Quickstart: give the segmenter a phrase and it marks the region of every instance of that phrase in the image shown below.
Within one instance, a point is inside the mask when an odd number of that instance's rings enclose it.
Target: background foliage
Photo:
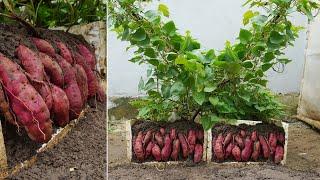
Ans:
[[[78,24],[88,23],[96,21],[105,20],[106,16],[106,0],[3,0],[0,3],[0,13],[4,16],[0,16],[0,21],[8,23],[17,23],[11,19],[13,18],[7,18],[13,14],[14,14],[30,23],[31,24],[38,27],[43,27],[70,26]]]
[[[108,4],[110,26],[118,34],[118,38],[124,41],[129,41],[131,45],[127,48],[135,49],[135,55],[130,61],[139,64],[149,64],[147,80],[140,79],[139,89],[148,93],[146,98],[131,103],[139,108],[139,117],[144,119],[159,120],[168,120],[174,112],[182,118],[188,120],[194,120],[199,113],[201,117],[201,122],[205,129],[211,128],[214,123],[218,122],[222,119],[247,119],[268,121],[272,118],[282,116],[282,106],[271,92],[266,87],[267,81],[265,72],[271,69],[278,72],[282,72],[285,65],[291,61],[284,54],[284,49],[292,45],[302,27],[295,26],[288,18],[295,11],[307,16],[309,20],[313,19],[312,12],[320,7],[317,2],[309,0],[249,0],[244,4],[251,8],[243,15],[243,23],[244,27],[240,29],[236,44],[226,41],[224,50],[218,52],[213,49],[205,50],[201,49],[201,44],[191,36],[191,32],[187,32],[183,35],[178,32],[175,23],[169,19],[170,13],[168,7],[163,4],[159,5],[157,10],[145,10],[138,0],[111,0]]]

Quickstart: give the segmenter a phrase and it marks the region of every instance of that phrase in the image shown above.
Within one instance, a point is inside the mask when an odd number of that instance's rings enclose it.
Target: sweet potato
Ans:
[[[81,55],[85,58],[86,62],[90,65],[91,69],[95,69],[96,63],[96,59],[94,54],[92,53],[91,52],[87,47],[82,44],[79,44],[78,46],[78,50]]]
[[[212,139],[212,143],[211,141],[212,145],[212,151],[214,158],[215,156],[214,155],[214,151],[215,143],[217,139],[217,136],[214,136]]]
[[[203,130],[197,130],[196,133],[197,140],[202,143],[204,138],[204,134]]]
[[[229,143],[226,149],[225,154],[225,159],[227,159],[231,156],[232,152],[232,150],[234,147],[235,146],[233,142]]]
[[[1,115],[2,113],[6,121],[14,125],[19,125],[15,118],[14,114],[11,112],[10,107],[6,94],[4,92],[2,85],[0,85],[0,107]]]
[[[196,134],[195,130],[190,129],[188,132],[188,136],[187,139],[189,146],[189,154],[193,154],[196,142]]]
[[[145,159],[147,159],[152,153],[152,149],[154,146],[155,145],[153,141],[150,141],[147,146],[146,148]]]
[[[176,129],[175,128],[171,128],[170,131],[170,136],[171,140],[175,140],[177,137],[176,133]]]
[[[243,140],[239,134],[237,135],[236,135],[234,139],[235,139],[236,142],[240,149],[243,149],[244,148],[244,144]]]
[[[259,135],[259,141],[261,145],[263,156],[266,160],[267,159],[270,157],[270,150],[268,145],[265,139],[266,138],[261,135]]]
[[[58,41],[57,40],[56,45],[59,50],[59,53],[68,63],[73,64],[73,60],[71,52],[68,48],[63,42]]]
[[[70,119],[75,119],[79,116],[83,106],[83,101],[81,95],[80,89],[77,83],[76,78],[75,71],[69,63],[63,58],[59,55],[56,54],[55,59],[61,67],[64,74],[64,81],[65,85],[64,90],[67,96],[69,101],[70,109],[69,113]]]
[[[284,133],[280,132],[278,133],[277,134],[277,142],[278,142],[283,145],[285,142],[285,137]]]
[[[88,97],[88,87],[87,78],[86,74],[84,70],[81,65],[75,64],[73,68],[75,69],[76,80],[80,90],[83,103],[83,105],[87,103],[86,102]]]
[[[239,162],[240,160],[241,162],[241,151],[239,147],[238,148],[238,144],[237,146],[236,144],[232,150],[232,154],[235,160]]]
[[[268,142],[270,147],[270,153],[271,151],[270,155],[273,156],[275,152],[277,144],[277,140],[276,135],[275,133],[271,133],[269,134],[269,138]]]
[[[257,161],[259,157],[261,149],[260,147],[260,143],[258,140],[254,142],[253,148],[253,152],[251,156],[251,158],[255,161]]]
[[[229,132],[224,139],[223,143],[223,147],[227,147],[230,142],[231,142],[233,135],[231,132]]]
[[[166,133],[165,138],[165,144],[161,151],[161,158],[163,161],[167,161],[169,158],[171,154],[172,148],[172,142],[168,133],[167,135]]]
[[[165,129],[162,127],[159,129],[161,136],[165,136]]]
[[[140,131],[138,134],[134,144],[134,152],[138,160],[141,162],[144,160],[145,154],[144,156],[144,151],[142,143],[143,133]]]
[[[221,134],[219,134],[216,141],[215,140],[214,151],[215,157],[216,157],[218,161],[223,161],[224,159],[224,151],[222,143],[223,143],[224,139],[223,135]]]
[[[175,161],[179,160],[178,159],[178,157],[180,150],[180,143],[179,139],[174,139],[173,142],[173,149],[171,155],[171,159]]]
[[[45,54],[40,52],[39,55],[39,57],[44,67],[44,69],[46,73],[49,77],[50,81],[51,82],[61,88],[63,87],[64,83],[63,71],[62,70],[58,63],[55,61],[53,61],[51,57]]]
[[[254,142],[258,140],[257,131],[254,130],[251,134],[251,140]]]
[[[29,82],[27,78],[24,73],[20,70],[19,66],[12,61],[0,54],[0,78],[2,82],[4,88],[9,99],[11,108],[15,114],[17,118],[19,123],[24,127],[29,137],[33,140],[37,142],[47,142],[51,138],[52,132],[52,126],[50,118],[50,114],[48,109],[43,99],[40,95]]]
[[[103,88],[101,84],[98,86],[97,93],[97,100],[102,103],[106,103],[107,98],[106,97],[106,92],[104,88]]]
[[[253,143],[251,139],[252,138],[247,137],[245,140],[245,146],[241,153],[241,157],[242,161],[246,161],[245,162],[249,160],[252,154],[253,148]]]
[[[283,160],[284,154],[284,148],[280,145],[279,144],[276,148],[275,153],[274,161],[277,165],[279,163]]]
[[[70,107],[68,98],[65,92],[60,88],[58,86],[52,85],[52,89],[53,105],[52,111],[53,117],[54,122],[58,124],[60,127],[64,127],[65,125],[69,123],[69,111]]]
[[[31,39],[39,51],[45,53],[50,56],[53,57],[55,56],[55,50],[51,44],[45,40],[37,38],[31,38]]]
[[[153,131],[152,130],[148,130],[143,140],[143,145],[145,146],[149,143],[152,138]]]
[[[155,139],[160,148],[162,148],[164,144],[164,142],[163,138],[160,133],[161,132],[156,132],[154,138],[155,136]]]
[[[189,154],[189,147],[187,141],[185,137],[182,133],[178,133],[178,138],[180,142],[182,150],[183,156],[183,158],[187,158]]]
[[[45,74],[44,67],[40,59],[36,53],[35,53],[30,49],[23,45],[19,45],[17,49],[16,50],[16,54],[21,62],[22,65],[26,72],[27,72],[32,84],[38,91],[42,97],[45,101],[48,108],[50,110],[52,106],[52,96],[51,91],[48,85],[45,81]]]
[[[240,131],[240,136],[243,138],[247,137],[246,136],[246,131],[242,129]]]
[[[155,143],[152,149],[152,154],[156,161],[161,161],[161,151],[160,147],[156,144]]]
[[[197,144],[195,145],[194,160],[193,158],[194,163],[199,163],[201,161],[203,154],[203,148],[201,144]]]
[[[83,67],[83,68],[85,71],[87,76],[88,86],[88,95],[89,97],[93,97],[97,92],[99,83],[97,78],[93,71],[92,70],[84,59],[80,54],[76,53],[75,52],[74,59],[76,62],[78,64]]]

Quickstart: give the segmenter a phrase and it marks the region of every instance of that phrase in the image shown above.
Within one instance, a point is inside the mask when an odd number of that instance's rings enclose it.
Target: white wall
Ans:
[[[193,37],[199,40],[204,48],[212,48],[219,50],[223,48],[226,40],[233,42],[237,36],[242,25],[242,15],[247,9],[241,6],[245,1],[226,0],[222,1],[218,0],[201,0],[197,1],[191,0],[161,0],[160,2],[165,4],[169,7],[170,13],[170,17],[175,23],[181,33],[183,33],[187,30],[191,31]],[[128,44],[117,39],[115,33],[109,31],[108,36],[108,56],[109,86],[109,96],[135,96],[139,95],[137,86],[141,76],[145,76],[146,72],[146,67],[141,67],[128,61],[132,56],[132,52],[126,52],[125,49]],[[268,79],[270,80],[269,87],[276,92],[286,93],[289,92],[299,92],[300,80],[302,76],[303,63],[306,40],[305,31],[300,34],[300,38],[296,40],[295,47],[288,48],[286,55],[294,61],[287,66],[285,72],[281,74],[273,72],[268,72]],[[294,23],[301,25],[306,26],[307,22],[305,18],[300,15],[296,15],[292,17]],[[156,9],[158,1],[151,5]]]

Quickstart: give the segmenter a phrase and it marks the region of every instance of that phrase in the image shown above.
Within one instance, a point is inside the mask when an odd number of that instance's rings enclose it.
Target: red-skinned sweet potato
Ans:
[[[263,156],[266,160],[267,159],[270,157],[270,150],[265,138],[261,135],[259,135],[259,141],[261,145]]]
[[[106,103],[106,99],[107,100],[105,88],[102,88],[104,87],[100,84],[98,87],[97,92],[97,100],[102,103]]]
[[[203,154],[203,148],[201,144],[197,144],[195,145],[194,160],[193,158],[194,163],[199,163],[201,161]]]
[[[91,69],[95,69],[96,63],[96,59],[94,54],[92,53],[91,52],[87,47],[82,44],[79,44],[78,46],[78,50],[81,55],[85,58],[86,62],[90,65]]]
[[[176,129],[175,128],[171,128],[170,131],[170,136],[171,140],[175,140],[177,138]]]
[[[234,139],[235,139],[235,141],[241,150],[242,149],[244,148],[244,143],[242,137],[241,139],[241,135],[237,134],[239,135],[236,135]]]
[[[143,133],[140,131],[138,134],[134,144],[134,152],[138,160],[141,162],[144,160],[145,154],[144,156],[144,151],[142,143],[143,139]]]
[[[204,134],[203,130],[197,130],[196,133],[197,140],[202,143],[204,139]]]
[[[270,147],[270,155],[273,156],[275,152],[277,144],[277,140],[276,135],[275,133],[271,133],[269,134],[269,138],[268,142]]]
[[[214,151],[215,157],[216,157],[219,162],[220,160],[220,162],[224,160],[224,151],[222,143],[223,143],[224,139],[223,135],[221,134],[219,134],[216,141],[215,140]]]
[[[69,109],[70,109],[69,105],[69,101],[67,96],[65,92],[60,88],[58,86],[52,85],[53,106],[52,110],[53,118],[54,122],[58,124],[60,127],[64,127],[65,125],[69,123]]]
[[[85,72],[82,66],[81,66],[77,64],[76,63],[73,67],[75,70],[76,80],[80,90],[83,103],[83,105],[85,105],[88,97],[88,88],[87,77]]]
[[[254,142],[253,151],[253,152],[251,156],[252,160],[257,161],[259,157],[261,149],[260,143],[258,140]]]
[[[256,130],[252,132],[251,135],[251,140],[254,142],[258,140],[258,135]]]
[[[152,149],[154,146],[155,145],[153,141],[150,141],[147,146],[146,148],[145,159],[147,159],[152,153]]]
[[[52,60],[52,58],[44,53],[39,52],[39,57],[44,67],[46,73],[49,77],[50,81],[51,82],[61,88],[63,87],[64,83],[64,81],[63,72],[61,68],[57,62]]]
[[[6,94],[4,92],[2,85],[0,85],[0,108],[1,112],[3,115],[6,121],[12,124],[17,126],[19,125],[14,115],[11,111],[10,107]]]
[[[227,147],[228,145],[231,141],[233,136],[232,132],[229,132],[224,139],[223,143],[223,147]]]
[[[164,143],[163,137],[162,137],[160,132],[156,132],[154,137],[156,141],[156,142],[159,146],[161,149],[163,147]]]
[[[279,163],[283,160],[284,154],[284,148],[280,145],[279,144],[276,148],[275,153],[274,161],[277,165]]]
[[[239,147],[238,148],[238,144],[237,146],[236,144],[232,150],[232,154],[235,160],[239,162],[240,160],[241,162],[241,151]]]
[[[183,158],[187,158],[189,154],[189,147],[187,141],[185,137],[182,133],[178,133],[178,138],[180,142],[183,155]]]
[[[63,42],[58,41],[57,40],[56,45],[59,50],[59,53],[68,63],[73,64],[73,60],[71,52],[69,49]]]
[[[285,142],[285,137],[284,133],[281,132],[277,134],[277,142],[278,142],[283,145]]]
[[[196,134],[195,130],[190,129],[188,132],[188,136],[187,139],[189,146],[189,154],[193,154],[196,143]]]
[[[217,138],[217,136],[214,136],[212,140],[212,152],[214,157],[215,157],[214,150],[215,145]]]
[[[161,151],[160,147],[156,144],[155,143],[152,149],[152,154],[156,161],[161,161]]]
[[[172,148],[172,142],[168,133],[167,135],[166,133],[165,138],[165,144],[161,151],[161,158],[163,161],[167,161],[169,158],[171,154]]]
[[[67,96],[69,101],[70,109],[69,113],[70,119],[76,119],[80,115],[83,105],[83,101],[81,95],[80,89],[77,83],[76,78],[76,73],[74,69],[66,60],[59,55],[56,54],[55,59],[61,67],[64,74],[64,80],[65,86],[64,90]]]
[[[243,138],[247,137],[246,136],[246,131],[242,129],[240,131],[240,136]]]
[[[173,142],[173,149],[171,155],[171,159],[175,161],[179,160],[178,159],[178,157],[180,150],[180,143],[179,139],[174,139]]]
[[[150,142],[152,138],[153,132],[152,130],[148,130],[143,140],[143,144],[145,147],[148,143],[149,145],[149,141]]]
[[[31,39],[39,51],[45,53],[50,56],[53,57],[55,56],[55,51],[52,45],[47,41],[42,39],[36,38],[31,38]]]
[[[29,79],[30,77],[31,83],[40,94],[45,101],[47,106],[49,110],[51,110],[52,104],[52,96],[51,91],[48,85],[45,81],[45,74],[44,67],[40,59],[37,54],[30,49],[23,45],[19,45],[17,49],[16,50],[16,54],[21,62],[22,65],[24,69],[28,74]]]
[[[17,118],[19,123],[24,127],[29,137],[33,140],[37,142],[47,142],[51,138],[52,132],[52,126],[50,118],[50,114],[48,109],[43,99],[40,95],[29,82],[26,76],[22,72],[17,64],[0,54],[0,78],[3,84],[3,87],[9,99],[11,108],[15,114]]]
[[[242,161],[246,161],[245,162],[249,160],[252,154],[253,148],[253,143],[251,139],[252,138],[247,137],[245,140],[245,146],[241,153],[241,157]]]
[[[82,66],[86,73],[88,82],[88,96],[91,97],[95,96],[97,92],[99,84],[98,80],[95,74],[84,59],[80,54],[76,53],[75,52],[74,59],[78,65]]]
[[[233,142],[229,143],[226,149],[225,154],[225,159],[227,159],[231,156],[232,152],[232,150],[234,147],[235,146]]]
[[[162,126],[159,130],[159,131],[162,137],[163,136],[164,138],[165,134],[165,130]]]

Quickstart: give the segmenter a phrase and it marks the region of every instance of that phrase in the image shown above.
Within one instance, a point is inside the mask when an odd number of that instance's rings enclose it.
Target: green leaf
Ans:
[[[177,64],[184,65],[188,63],[188,62],[189,61],[182,56],[178,56],[175,60],[175,64],[179,65]]]
[[[148,107],[144,107],[140,109],[139,110],[138,116],[140,117],[143,117],[149,113],[151,109]]]
[[[276,31],[272,31],[270,34],[270,42],[274,44],[279,44],[283,42],[285,38],[285,36],[280,34],[280,33]]]
[[[158,9],[158,11],[162,13],[165,17],[169,17],[169,10],[167,6],[163,4],[159,4]]]
[[[281,63],[286,64],[290,63],[292,60],[290,60],[287,58],[280,58],[276,60]]]
[[[132,35],[132,39],[136,41],[142,41],[146,39],[146,34],[144,29],[143,28],[139,28],[139,29],[135,31]]]
[[[244,66],[242,67],[248,68],[252,68],[253,66],[253,65],[252,61],[248,60],[246,61],[244,61],[242,65]]]
[[[217,97],[209,97],[209,102],[214,106],[215,106],[219,104],[219,98]]]
[[[259,12],[253,12],[252,10],[248,10],[248,11],[244,13],[243,18],[243,25],[247,25],[252,17],[256,16],[258,13]]]
[[[138,91],[142,91],[144,88],[144,82],[142,77],[141,76],[138,86]]]
[[[275,58],[275,56],[273,52],[267,52],[266,54],[265,52],[264,59],[263,61],[265,62],[268,62]]]
[[[184,84],[180,81],[176,81],[172,86],[170,90],[170,94],[179,95],[185,91],[185,89]]]
[[[250,41],[252,37],[252,33],[249,31],[245,29],[241,29],[239,34],[239,38],[241,43],[246,44]]]
[[[216,115],[212,115],[208,116],[202,116],[200,120],[203,127],[205,131],[209,130],[210,129],[214,126],[214,124],[218,123],[220,121],[220,117],[219,119]]]
[[[194,93],[193,94],[193,99],[200,105],[202,105],[204,103],[205,99],[205,93],[203,92],[196,92]]]
[[[145,55],[151,58],[155,58],[156,56],[155,52],[153,48],[146,48],[144,54]]]
[[[263,64],[261,68],[263,72],[264,71],[265,72],[266,71],[270,69],[270,68],[274,65],[270,63],[266,63],[264,64]]]
[[[175,25],[173,21],[170,21],[166,23],[163,27],[163,29],[166,33],[167,34],[170,36],[173,36],[175,34],[176,30],[177,30]]]
[[[217,87],[213,85],[206,85],[204,89],[204,92],[214,92],[212,91],[216,90]]]

